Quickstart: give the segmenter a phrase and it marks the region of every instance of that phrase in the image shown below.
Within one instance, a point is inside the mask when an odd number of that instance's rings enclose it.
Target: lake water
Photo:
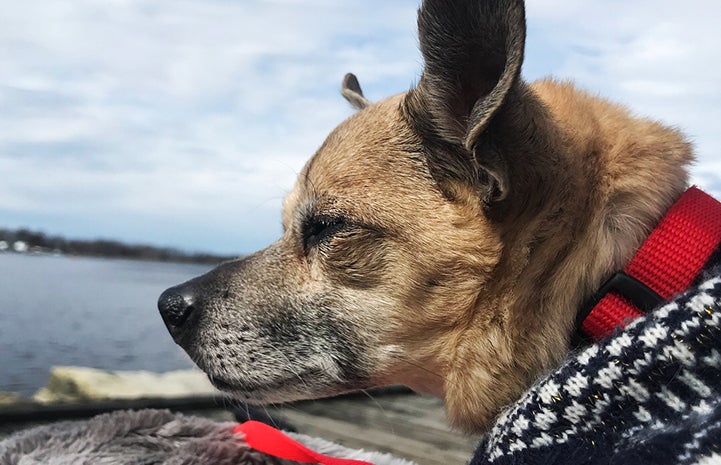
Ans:
[[[207,271],[211,266],[137,261],[0,253],[0,390],[30,395],[47,383],[49,368],[55,365],[74,365],[116,370],[143,369],[162,371],[193,367],[192,363],[182,350],[173,343],[157,311],[156,304],[159,294],[166,288]]]

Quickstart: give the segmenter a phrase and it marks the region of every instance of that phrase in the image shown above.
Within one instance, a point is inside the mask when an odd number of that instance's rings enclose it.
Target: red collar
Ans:
[[[583,333],[594,340],[598,340],[610,334],[618,327],[623,327],[631,321],[688,288],[701,271],[721,242],[721,203],[694,186],[686,191],[667,213],[622,272],[616,273],[600,290],[579,316]]]

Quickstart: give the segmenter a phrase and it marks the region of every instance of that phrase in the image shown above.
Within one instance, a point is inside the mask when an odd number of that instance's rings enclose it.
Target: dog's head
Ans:
[[[525,37],[523,0],[425,0],[419,12],[419,36],[425,67],[417,88],[371,105],[362,95],[355,79],[348,76],[342,92],[359,111],[335,129],[306,165],[283,206],[283,236],[272,245],[245,258],[223,264],[206,274],[164,292],[158,304],[173,337],[218,386],[245,401],[264,403],[328,396],[360,388],[397,383],[444,397],[451,422],[467,429],[482,429],[490,418],[565,350],[572,316],[557,308],[532,314],[530,299],[550,300],[556,297],[538,292],[573,238],[565,239],[578,225],[564,223],[563,214],[586,207],[584,196],[567,196],[568,191],[582,189],[558,153],[565,142],[557,137],[545,108],[520,79]]]

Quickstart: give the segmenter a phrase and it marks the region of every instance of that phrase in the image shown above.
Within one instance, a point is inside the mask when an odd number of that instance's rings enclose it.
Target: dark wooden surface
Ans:
[[[281,417],[294,426],[301,433],[326,439],[349,447],[386,452],[414,461],[421,465],[462,465],[467,463],[478,440],[453,431],[447,425],[441,401],[433,398],[415,395],[403,390],[391,389],[330,399],[302,402],[265,408],[271,416]],[[0,406],[0,437],[30,426],[66,419],[86,418],[100,413],[118,409],[137,408],[168,408],[172,410],[209,417],[218,420],[234,420],[227,400],[195,399],[163,401],[158,404],[152,399],[143,399],[136,401],[111,401],[58,405],[18,404],[14,406]]]
[[[381,395],[370,394],[366,397],[357,396],[305,402],[269,409],[269,413],[280,415],[294,425],[301,433],[324,438],[349,447],[388,452],[414,461],[421,465],[461,465],[467,463],[478,440],[451,430],[447,425],[442,404],[438,399],[405,393],[390,393]]]

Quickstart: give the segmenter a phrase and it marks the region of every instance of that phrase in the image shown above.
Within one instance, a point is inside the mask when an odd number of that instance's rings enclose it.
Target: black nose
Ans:
[[[177,341],[182,334],[184,325],[196,309],[194,305],[196,299],[192,290],[188,287],[181,285],[167,289],[160,295],[158,302],[158,308],[165,324],[173,339]]]

